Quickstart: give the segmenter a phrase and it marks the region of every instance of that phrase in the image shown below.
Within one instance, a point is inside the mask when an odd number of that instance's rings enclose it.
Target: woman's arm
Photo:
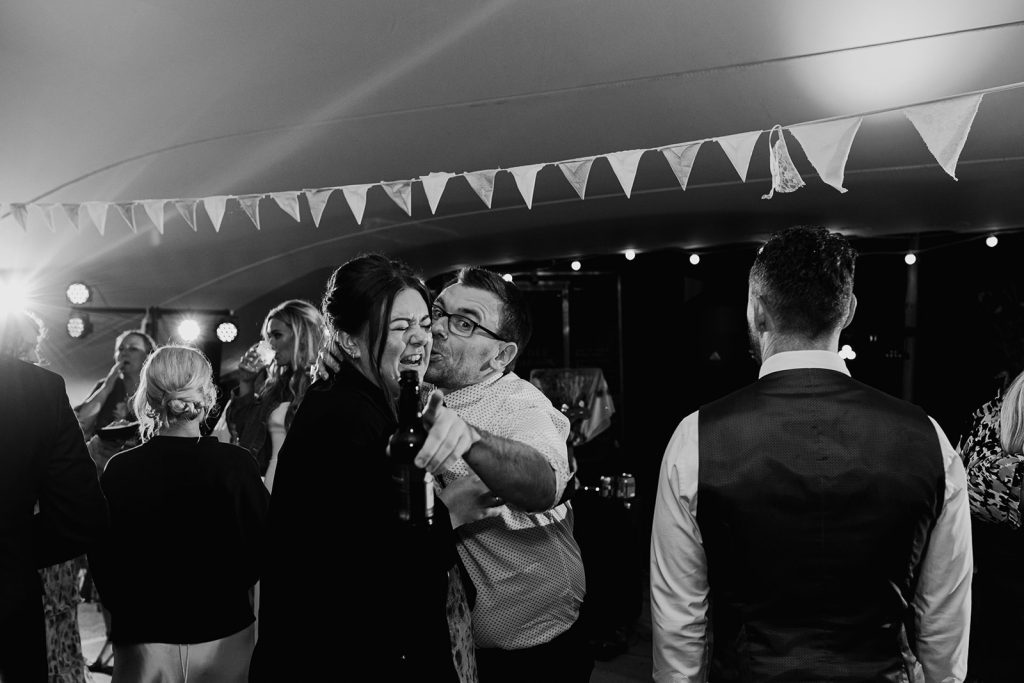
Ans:
[[[122,364],[116,362],[102,382],[85,401],[75,408],[75,413],[86,439],[90,438],[95,432],[95,422],[105,402],[112,392],[120,375]]]

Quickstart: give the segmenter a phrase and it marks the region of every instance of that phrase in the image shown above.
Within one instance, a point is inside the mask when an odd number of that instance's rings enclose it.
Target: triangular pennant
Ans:
[[[85,208],[90,218],[100,235],[105,235],[105,225],[109,204],[105,202],[91,201],[82,204]]]
[[[242,208],[254,224],[257,230],[260,230],[259,206],[259,202],[263,195],[253,194],[251,195],[244,195],[236,197]]]
[[[494,182],[497,169],[483,171],[469,172],[464,174],[465,179],[472,188],[488,208],[491,208],[494,188]]]
[[[80,227],[78,221],[79,217],[80,205],[68,203],[61,205],[67,219],[75,231],[80,231]]]
[[[179,213],[184,219],[193,231],[197,232],[196,210],[197,206],[197,200],[193,199],[177,199],[173,202]]]
[[[976,114],[982,99],[982,93],[903,109],[904,113],[918,131],[930,151],[943,169],[956,181],[956,166]]]
[[[137,233],[137,227],[135,223],[133,210],[134,206],[134,202],[126,202],[122,203],[115,203],[114,205],[121,217],[126,222],[133,233]]]
[[[157,230],[160,235],[164,234],[164,220],[165,200],[160,199],[158,200],[144,200],[140,202],[149,218]]]
[[[507,169],[514,177],[517,186],[528,208],[532,210],[532,204],[537,172],[548,164],[535,164],[516,167]]]
[[[688,183],[688,179],[691,173],[695,158],[704,141],[686,143],[666,148],[661,150],[680,184],[681,188],[685,191]]]
[[[822,181],[843,193],[848,192],[843,186],[846,164],[852,143],[862,121],[862,116],[802,126],[795,126],[787,129],[797,140]]]
[[[402,180],[401,181],[383,182],[379,184],[388,195],[405,213],[411,217],[411,193],[412,185],[410,180]]]
[[[432,214],[435,214],[438,203],[449,180],[454,174],[446,172],[433,172],[425,176],[420,177]]]
[[[631,192],[635,179],[640,159],[643,154],[646,150],[638,149],[640,150],[628,150],[606,155],[605,156],[612,168],[627,198],[631,197]]]
[[[769,159],[772,178],[772,187],[769,193],[762,196],[762,199],[771,199],[776,191],[783,193],[793,192],[805,185],[790,157],[781,126],[775,125],[769,133],[770,155]],[[778,136],[774,144],[771,143],[772,135],[777,132]]]
[[[585,191],[591,168],[595,158],[591,157],[586,159],[558,163],[559,167],[580,198],[585,199]]]
[[[38,205],[42,213],[45,225],[52,233],[56,233],[56,217],[57,219],[56,211],[60,204],[51,204],[47,205]]]
[[[752,131],[715,139],[724,151],[743,182],[745,182],[753,149],[762,131]]]
[[[11,214],[22,230],[27,232],[27,205],[23,203],[12,203],[9,205]]]
[[[202,201],[204,207],[216,232],[219,232],[225,212],[228,195],[221,195],[219,196],[212,196],[203,198]]]
[[[283,210],[293,217],[296,222],[301,222],[300,206],[298,196],[299,192],[278,192],[270,195],[278,205]]]
[[[367,190],[373,186],[369,184],[359,185],[345,186],[341,188],[345,198],[358,224],[361,225],[366,205]]]
[[[338,188],[329,188],[313,190],[306,190],[305,193],[313,219],[315,227],[318,227],[327,203],[330,197]]]

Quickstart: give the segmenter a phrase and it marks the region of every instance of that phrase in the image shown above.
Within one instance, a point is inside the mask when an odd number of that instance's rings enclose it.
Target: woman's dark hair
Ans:
[[[372,370],[380,388],[385,386],[379,368],[387,340],[386,329],[386,319],[397,295],[407,288],[420,293],[429,309],[430,297],[426,286],[410,267],[400,261],[390,259],[378,254],[367,254],[356,257],[336,269],[328,280],[321,308],[326,322],[331,329],[358,336],[366,331],[368,348],[374,350],[371,359]]]

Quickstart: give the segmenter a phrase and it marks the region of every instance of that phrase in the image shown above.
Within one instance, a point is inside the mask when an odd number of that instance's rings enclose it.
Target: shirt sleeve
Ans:
[[[541,453],[549,463],[555,474],[557,491],[556,500],[560,498],[570,475],[566,440],[568,435],[568,419],[554,408],[531,404],[522,404],[509,418],[509,438],[527,445]]]
[[[661,466],[653,519],[650,561],[653,641],[653,679],[659,683],[705,682],[707,677],[708,584],[706,558],[696,518],[698,474],[698,413],[694,412],[679,425],[668,445]]]
[[[927,682],[955,683],[963,681],[966,675],[971,609],[971,585],[973,570],[972,538],[965,471],[962,462],[938,424],[932,419],[941,446],[945,469],[945,493],[942,511],[933,530],[922,564],[914,606],[917,629],[917,651]]]

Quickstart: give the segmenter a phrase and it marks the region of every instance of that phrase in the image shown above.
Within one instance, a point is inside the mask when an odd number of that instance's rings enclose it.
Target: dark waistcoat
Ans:
[[[920,672],[910,647],[914,643],[912,603],[920,564],[944,497],[944,465],[935,428],[920,408],[888,396],[833,370],[801,369],[771,373],[750,386],[700,409],[697,519],[707,556],[711,603],[712,680],[777,681],[914,681]]]

